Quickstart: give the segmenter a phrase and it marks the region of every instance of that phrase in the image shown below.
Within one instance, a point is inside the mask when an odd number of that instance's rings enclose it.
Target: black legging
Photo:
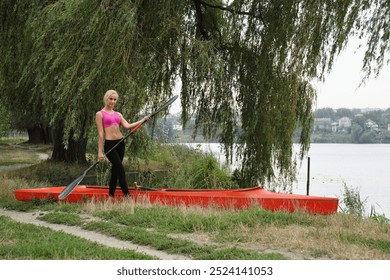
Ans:
[[[125,149],[124,141],[120,142],[115,148],[115,149],[108,153],[106,156],[112,164],[111,175],[109,186],[109,196],[113,197],[114,196],[117,184],[119,177],[119,185],[122,191],[125,196],[129,196],[128,184],[127,184],[125,172],[122,162],[124,157]],[[106,153],[121,140],[118,140],[105,140],[104,147],[105,154]]]

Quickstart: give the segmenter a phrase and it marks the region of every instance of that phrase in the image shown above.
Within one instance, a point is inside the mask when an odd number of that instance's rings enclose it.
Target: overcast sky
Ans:
[[[335,109],[342,108],[374,108],[385,109],[390,108],[390,65],[385,65],[382,69],[380,74],[376,79],[374,76],[367,81],[365,85],[359,85],[364,75],[361,70],[363,62],[364,50],[358,48],[360,41],[356,39],[350,39],[350,43],[346,47],[335,60],[332,72],[327,75],[324,83],[314,85],[317,90],[317,109],[321,108],[330,107]],[[180,100],[177,100],[171,107],[171,113],[176,113],[181,111]]]
[[[335,61],[332,72],[326,76],[325,84],[316,84],[317,92],[317,108],[331,107],[332,108],[381,108],[383,109],[390,108],[390,65],[383,66],[380,74],[377,78],[373,77],[368,80],[365,85],[359,85],[364,75],[361,71],[364,49],[358,49],[359,40],[355,39],[348,44],[346,49],[339,55]]]

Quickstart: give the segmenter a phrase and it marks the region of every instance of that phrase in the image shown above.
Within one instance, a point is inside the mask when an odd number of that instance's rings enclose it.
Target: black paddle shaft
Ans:
[[[65,188],[59,195],[59,199],[62,200],[66,198],[79,184],[84,178],[90,170],[91,170],[100,162],[98,161],[85,170],[83,174],[78,177]],[[116,148],[117,146],[131,135],[137,131],[147,120],[143,120],[142,122],[135,127],[126,135],[115,145],[109,150],[104,154],[106,155]],[[175,95],[158,109],[151,114],[150,113],[150,117],[152,117],[166,108],[172,104],[178,97],[179,96]]]

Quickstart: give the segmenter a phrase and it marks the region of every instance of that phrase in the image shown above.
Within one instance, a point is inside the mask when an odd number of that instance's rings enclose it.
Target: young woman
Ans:
[[[96,113],[96,122],[98,133],[98,157],[99,161],[103,161],[106,156],[112,165],[110,182],[109,183],[109,196],[114,197],[115,192],[118,180],[119,178],[119,185],[124,195],[128,198],[129,194],[128,185],[126,179],[125,171],[122,162],[124,157],[125,149],[124,141],[121,142],[116,148],[106,155],[105,154],[121,140],[123,136],[120,130],[121,126],[126,129],[130,130],[142,122],[150,119],[150,116],[146,116],[139,121],[129,124],[119,112],[114,111],[114,108],[118,100],[118,93],[114,90],[108,90],[105,94],[103,99],[104,105],[103,109]]]

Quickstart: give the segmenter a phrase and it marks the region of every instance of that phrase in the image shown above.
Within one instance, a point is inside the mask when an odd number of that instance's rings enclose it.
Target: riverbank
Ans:
[[[364,219],[344,214],[338,214],[330,216],[316,216],[303,213],[277,213],[256,209],[234,212],[212,209],[153,206],[147,203],[135,204],[131,201],[127,203],[91,202],[77,204],[51,203],[36,204],[2,200],[1,207],[7,209],[1,211],[0,215],[15,218],[14,216],[26,216],[31,220],[15,219],[16,223],[3,219],[0,232],[3,237],[2,259],[35,259],[50,258],[54,253],[56,259],[67,259],[80,258],[79,253],[74,256],[69,252],[65,256],[55,248],[57,244],[51,244],[43,253],[35,250],[34,246],[41,247],[47,241],[28,233],[37,229],[31,228],[23,229],[25,238],[20,238],[17,242],[7,233],[21,223],[35,221],[37,227],[57,228],[73,236],[87,237],[99,235],[93,241],[108,247],[106,241],[116,244],[127,244],[126,250],[145,254],[144,246],[150,249],[155,253],[146,253],[148,257],[163,259],[285,259],[316,260],[320,259],[347,260],[359,260],[390,259],[390,242],[389,237],[390,225],[369,219]],[[52,230],[46,230],[45,237],[56,236]],[[27,246],[33,247],[26,251],[18,250],[19,246]],[[64,228],[71,228],[73,231],[65,231]]]
[[[182,258],[195,259],[296,259],[307,260],[311,259],[354,260],[390,259],[390,225],[384,220],[367,219],[340,213],[330,216],[316,216],[305,213],[297,213],[271,212],[256,208],[233,212],[214,208],[184,207],[167,207],[159,205],[152,205],[147,202],[135,203],[130,200],[126,203],[99,202],[88,202],[76,204],[45,202],[22,202],[14,200],[13,191],[20,188],[45,187],[45,182],[35,182],[3,174],[0,185],[0,207],[2,208],[0,232],[2,236],[0,258],[5,259],[94,259],[94,254],[100,259],[121,259],[123,255],[110,250],[102,252],[97,248],[95,253],[83,252],[78,249],[79,243],[71,238],[78,230],[86,236],[100,234],[102,240],[106,239],[151,249],[166,254],[162,257],[134,249],[126,248],[127,259],[153,258],[170,259]],[[40,224],[25,226],[23,220],[12,220],[12,215],[25,215]],[[73,233],[55,232],[50,227],[72,227]],[[18,236],[9,233],[20,231],[24,233]],[[65,244],[60,240],[69,240]]]

